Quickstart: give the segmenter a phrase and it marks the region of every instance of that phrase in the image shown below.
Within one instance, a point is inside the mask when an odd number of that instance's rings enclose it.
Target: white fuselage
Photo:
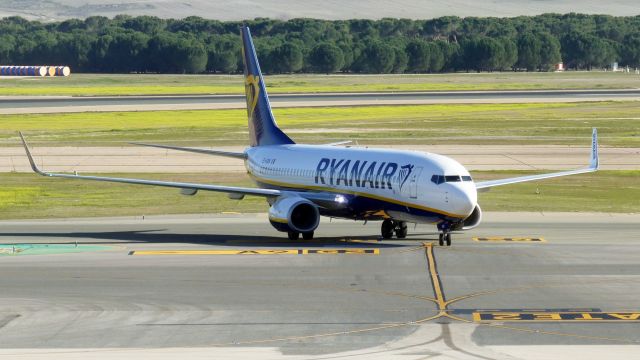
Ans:
[[[255,146],[246,150],[248,157],[245,163],[248,172],[260,187],[330,192],[345,196],[346,200],[353,202],[352,213],[335,215],[350,218],[363,218],[380,216],[413,222],[436,222],[446,219],[450,221],[463,220],[472,213],[477,203],[477,193],[476,188],[467,170],[455,160],[437,154],[383,149],[373,149],[357,147],[347,148],[328,146],[300,145]]]

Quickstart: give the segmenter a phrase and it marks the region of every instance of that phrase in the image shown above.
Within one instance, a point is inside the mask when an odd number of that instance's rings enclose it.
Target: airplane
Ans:
[[[276,230],[288,233],[289,240],[312,239],[321,216],[366,221],[381,221],[381,236],[385,239],[395,238],[403,239],[408,235],[407,223],[422,223],[435,224],[439,235],[439,246],[451,246],[451,232],[467,230],[477,227],[482,221],[482,212],[477,200],[477,193],[498,186],[597,171],[599,167],[597,129],[593,128],[590,164],[581,169],[486,181],[475,182],[465,167],[451,158],[432,153],[347,146],[341,147],[349,141],[320,145],[297,144],[278,127],[271,109],[268,96],[249,28],[245,26],[241,27],[242,50],[250,145],[244,152],[234,152],[141,143],[136,145],[234,158],[243,161],[247,172],[258,187],[254,188],[192,183],[109,177],[44,172],[37,167],[24,136],[19,133],[33,171],[42,176],[180,188],[183,195],[194,195],[199,191],[223,192],[233,199],[242,199],[246,196],[264,197],[269,205],[268,220]]]

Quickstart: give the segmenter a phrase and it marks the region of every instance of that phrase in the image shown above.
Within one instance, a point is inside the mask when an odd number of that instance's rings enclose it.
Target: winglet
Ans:
[[[48,174],[40,170],[37,166],[31,154],[27,143],[22,133],[18,132],[24,147],[29,161],[31,166],[32,170],[38,174],[45,176],[48,176]]]
[[[598,143],[597,128],[593,128],[592,137],[591,153],[590,164],[590,168],[596,170],[599,168],[599,156]]]

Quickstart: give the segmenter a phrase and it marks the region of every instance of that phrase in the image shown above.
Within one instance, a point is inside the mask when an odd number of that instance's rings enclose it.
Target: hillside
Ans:
[[[161,0],[157,1],[141,0],[0,0],[0,17],[17,15],[33,20],[51,21],[72,18],[83,18],[96,15],[111,17],[120,14],[157,16],[163,18],[183,18],[189,16],[198,16],[211,19],[226,20],[252,19],[258,17],[265,17],[284,20],[299,17],[305,17],[325,19],[341,19],[364,18],[377,19],[385,17],[419,19],[426,19],[450,15],[465,17],[470,16],[484,16],[507,17],[548,13],[561,13],[576,12],[590,14],[606,14],[620,16],[640,15],[640,8],[636,0],[583,0],[579,2],[572,0],[493,0],[489,1],[461,0],[372,0],[368,1],[352,0],[299,1],[293,0],[245,0],[223,1],[189,0]]]

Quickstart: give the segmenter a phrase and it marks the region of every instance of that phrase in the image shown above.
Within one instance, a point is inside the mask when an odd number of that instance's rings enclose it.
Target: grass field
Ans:
[[[640,102],[608,102],[577,103],[477,104],[304,108],[287,108],[273,109],[279,123],[297,142],[318,143],[349,139],[358,141],[362,144],[496,144],[587,144],[591,127],[599,128],[602,145],[640,148]],[[122,146],[129,141],[150,141],[192,145],[239,145],[247,143],[246,110],[196,110],[189,111],[127,112],[6,115],[0,123],[0,146],[14,146],[18,145],[17,130],[23,130],[35,145],[48,145]]]
[[[241,201],[228,199],[226,195],[209,192],[201,192],[194,196],[183,196],[175,189],[73,180],[44,178],[33,174],[3,173],[0,177],[0,181],[3,185],[0,191],[0,219],[84,217],[192,213],[214,213],[227,211],[250,212],[265,212],[269,208],[263,198],[248,197]],[[485,211],[582,211],[636,213],[640,212],[640,171],[602,171],[597,173],[559,179],[500,187],[480,195],[480,204]],[[204,174],[111,174],[115,176],[122,176],[246,186],[253,186],[245,175],[233,175],[218,173]],[[532,173],[499,171],[501,172],[474,172],[475,180],[509,177]]]
[[[534,73],[504,73],[471,73],[404,75],[279,75],[265,76],[265,81],[270,93],[348,92],[413,91],[497,90],[585,89],[640,88],[640,76],[632,73],[594,72]],[[150,95],[183,94],[241,94],[245,91],[242,75],[214,75],[90,74],[72,74],[69,78],[54,77],[50,78],[10,77],[0,77],[0,95],[67,95],[82,96],[105,95]]]

